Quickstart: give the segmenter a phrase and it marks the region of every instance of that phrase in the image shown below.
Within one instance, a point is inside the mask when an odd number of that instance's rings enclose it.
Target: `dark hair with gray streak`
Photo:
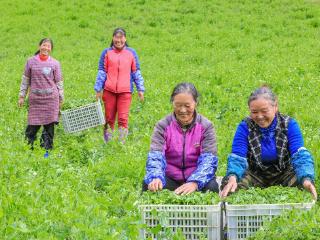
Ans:
[[[196,103],[198,103],[198,101],[199,95],[197,90],[193,84],[191,83],[183,82],[185,83],[180,83],[177,85],[175,87],[171,95],[170,102],[172,103],[174,99],[175,96],[181,93],[186,93],[192,95],[193,98]]]
[[[263,85],[252,92],[248,100],[248,106],[249,106],[251,102],[260,98],[264,98],[266,100],[270,101],[270,102],[272,106],[276,106],[277,104],[277,97],[267,85]]]

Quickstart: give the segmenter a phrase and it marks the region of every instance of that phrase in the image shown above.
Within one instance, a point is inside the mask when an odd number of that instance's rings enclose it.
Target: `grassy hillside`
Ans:
[[[306,146],[314,155],[318,173],[319,167],[320,126],[318,114],[320,110],[318,91],[320,80],[320,1],[199,1],[187,0],[157,1],[153,0],[125,1],[17,1],[2,0],[0,21],[0,100],[2,105],[0,119],[0,232],[4,239],[137,239],[139,229],[137,212],[133,204],[139,197],[150,140],[154,124],[171,111],[169,97],[175,84],[182,81],[192,81],[201,93],[201,100],[198,111],[213,121],[217,132],[219,165],[217,175],[225,175],[226,158],[231,149],[232,138],[239,121],[247,115],[247,98],[251,91],[263,83],[270,85],[278,95],[282,112],[290,115],[298,121],[302,129]],[[43,151],[38,147],[32,153],[24,141],[24,132],[26,124],[27,108],[18,109],[17,104],[20,81],[26,60],[37,50],[39,40],[47,36],[53,38],[55,46],[52,55],[61,62],[64,78],[66,105],[93,102],[95,94],[93,90],[99,57],[102,50],[109,46],[113,29],[118,26],[126,28],[129,45],[136,49],[139,56],[146,87],[145,104],[138,103],[135,93],[130,116],[130,134],[126,145],[114,141],[104,145],[101,128],[91,129],[75,135],[65,135],[60,124],[56,130],[55,147],[49,159],[43,159]],[[315,210],[310,215],[310,222],[318,214]]]

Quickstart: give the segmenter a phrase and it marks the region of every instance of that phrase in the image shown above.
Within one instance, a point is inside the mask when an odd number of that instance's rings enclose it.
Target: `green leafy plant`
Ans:
[[[240,205],[243,204],[269,204],[292,203],[301,203],[312,202],[312,197],[310,193],[304,190],[293,187],[271,186],[273,187],[263,188],[265,189],[257,188],[241,189],[235,193],[232,194],[224,200],[230,204]]]
[[[171,191],[166,189],[157,192],[153,192],[149,191],[143,192],[142,196],[137,203],[142,204],[166,204],[189,205],[214,205],[219,203],[220,201],[219,195],[217,193],[209,192],[204,193],[200,192],[194,192],[188,195],[178,195],[173,192],[175,191]]]

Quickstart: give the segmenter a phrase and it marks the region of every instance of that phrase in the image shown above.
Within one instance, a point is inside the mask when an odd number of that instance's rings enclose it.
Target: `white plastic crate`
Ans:
[[[221,226],[221,207],[220,203],[217,205],[141,205],[139,206],[142,216],[142,223],[147,225],[147,227],[155,227],[160,224],[162,227],[162,231],[157,235],[151,233],[145,229],[141,229],[140,236],[143,239],[158,239],[159,235],[163,234],[165,229],[170,229],[174,233],[180,229],[184,235],[186,239],[191,240],[199,239],[202,236],[209,240],[220,240]]]
[[[97,102],[89,104],[79,107],[73,109],[69,109],[61,112],[62,121],[65,133],[71,133],[76,132],[94,127],[96,126],[105,124],[105,120],[103,111],[101,105],[100,101],[97,101]]]
[[[273,217],[281,215],[285,210],[289,210],[294,208],[304,210],[309,210],[314,204],[314,202],[310,203],[274,204],[265,204],[243,205],[230,205],[226,203],[226,215],[227,233],[228,239],[232,240],[236,240],[245,239],[257,231],[266,221],[271,221]]]

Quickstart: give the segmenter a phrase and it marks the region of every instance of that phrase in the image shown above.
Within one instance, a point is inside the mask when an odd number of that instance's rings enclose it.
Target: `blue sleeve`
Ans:
[[[162,182],[162,183],[164,187],[166,183],[165,181],[165,177],[166,161],[165,157],[163,153],[159,151],[150,151],[148,155],[148,157],[146,167],[146,174],[144,180],[146,184],[148,184],[154,179],[159,178]]]
[[[141,71],[140,70],[136,70],[136,72],[132,73],[133,79],[137,89],[137,91],[142,92],[146,91],[145,90],[144,84],[144,80],[141,74]]]
[[[202,153],[199,157],[197,163],[197,168],[187,180],[187,182],[196,182],[198,185],[198,189],[200,190],[211,180],[212,180],[215,175],[216,169],[217,169],[218,161],[217,157],[211,153],[207,152],[208,153]]]
[[[291,118],[288,125],[288,131],[287,135],[288,139],[288,148],[291,156],[295,154],[298,150],[299,149],[304,146],[304,143],[302,134],[298,124],[295,120]]]
[[[94,90],[97,92],[99,92],[103,89],[105,82],[107,78],[107,75],[104,68],[104,59],[106,54],[108,50],[109,49],[105,49],[102,53],[100,57],[98,67],[98,71],[96,79],[96,82],[94,86]]]
[[[128,48],[129,51],[131,51],[134,57],[136,66],[136,71],[131,73],[132,77],[137,89],[137,91],[142,92],[146,91],[145,90],[144,84],[144,80],[142,76],[140,68],[140,64],[138,56],[135,50],[131,48]]]
[[[243,121],[238,125],[233,141],[232,148],[232,153],[244,158],[248,157],[247,156],[248,148],[248,138],[249,132],[247,124]]]
[[[240,181],[243,177],[248,167],[247,158],[242,157],[232,153],[228,157],[227,171],[226,176],[234,175],[237,177],[237,181]]]
[[[298,149],[294,155],[292,155],[291,161],[292,165],[297,177],[298,183],[303,184],[304,179],[311,179],[313,182],[315,178],[314,166],[314,162],[313,158],[311,154],[306,148],[302,147]]]
[[[100,56],[99,60],[98,69],[99,70],[101,70],[105,71],[104,64],[105,56],[107,53],[109,49],[110,48],[105,48],[107,49],[104,49]]]

